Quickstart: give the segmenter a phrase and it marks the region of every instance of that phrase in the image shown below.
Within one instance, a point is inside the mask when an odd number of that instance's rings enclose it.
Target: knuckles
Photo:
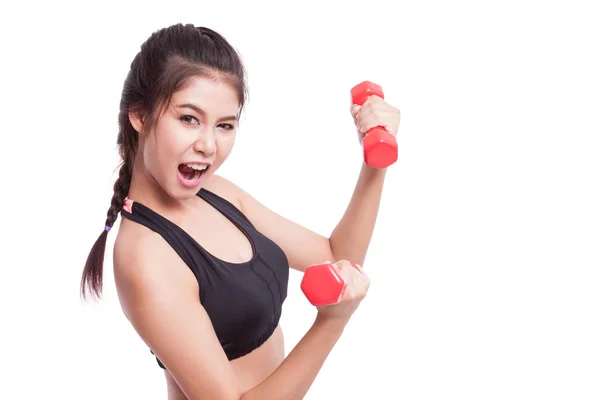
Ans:
[[[400,115],[400,109],[387,103],[382,99],[374,96],[367,100],[356,114],[353,114],[354,118],[356,118],[360,121],[364,121],[371,118],[379,119],[391,116],[397,119]]]
[[[351,266],[351,263],[347,260],[343,259],[341,260],[337,260],[339,261],[335,262],[336,265],[341,268],[345,268]]]

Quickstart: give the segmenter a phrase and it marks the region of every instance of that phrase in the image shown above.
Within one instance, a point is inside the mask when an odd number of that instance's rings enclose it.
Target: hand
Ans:
[[[339,318],[348,320],[352,315],[366,295],[370,286],[370,279],[356,268],[352,264],[346,260],[341,260],[332,264],[338,268],[346,284],[345,290],[339,303],[331,305],[319,306],[317,308],[319,317],[324,318]]]
[[[377,126],[381,126],[396,137],[400,121],[400,111],[397,107],[392,106],[379,96],[372,95],[360,106],[355,104],[351,105],[350,111],[357,129],[360,143],[364,137],[366,132],[370,129]]]

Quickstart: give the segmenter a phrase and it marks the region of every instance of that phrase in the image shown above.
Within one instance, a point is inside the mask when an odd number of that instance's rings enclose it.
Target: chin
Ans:
[[[200,184],[194,187],[182,187],[178,182],[174,182],[170,187],[168,191],[169,196],[176,200],[182,201],[190,199],[196,196],[202,185]]]
[[[175,179],[171,184],[171,189],[169,195],[175,199],[180,200],[186,200],[192,198],[197,195],[198,192],[212,173],[213,172],[207,170],[202,173],[196,178],[192,180],[185,179],[181,174],[178,174]]]
[[[185,201],[194,198],[197,194],[197,192],[201,189],[199,188],[196,190],[183,190],[180,188],[177,189],[169,192],[168,195],[173,199],[179,201]]]

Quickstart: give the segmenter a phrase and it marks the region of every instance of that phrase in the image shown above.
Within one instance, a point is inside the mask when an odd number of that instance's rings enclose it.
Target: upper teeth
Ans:
[[[185,164],[189,167],[196,170],[203,170],[207,168],[207,165],[199,164]]]

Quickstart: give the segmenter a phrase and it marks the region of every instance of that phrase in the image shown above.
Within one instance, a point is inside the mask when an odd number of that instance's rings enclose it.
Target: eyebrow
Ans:
[[[193,110],[197,113],[205,117],[206,113],[206,112],[199,107],[191,103],[186,103],[175,106],[178,108],[188,108]],[[232,121],[236,121],[237,120],[237,116],[233,115],[234,116],[228,116],[218,119],[218,122]]]

